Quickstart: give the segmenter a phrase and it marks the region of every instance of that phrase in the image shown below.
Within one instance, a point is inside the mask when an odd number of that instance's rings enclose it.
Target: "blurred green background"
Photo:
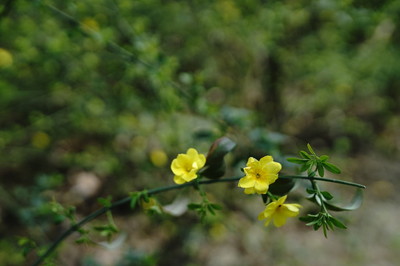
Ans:
[[[54,226],[57,217],[47,203],[53,199],[66,206],[76,205],[78,219],[99,208],[96,198],[111,195],[118,200],[131,191],[173,184],[169,164],[174,157],[192,146],[204,154],[216,138],[226,135],[238,143],[237,149],[227,159],[229,169],[226,176],[238,175],[247,157],[271,154],[288,169],[283,157],[294,154],[308,142],[318,151],[331,155],[333,162],[343,167],[343,178],[368,185],[361,210],[341,215],[348,223],[349,230],[331,233],[328,239],[295,220],[281,229],[265,228],[255,219],[262,208],[260,198],[247,196],[233,184],[208,187],[209,197],[224,206],[224,210],[201,226],[197,216],[190,212],[178,217],[156,215],[151,217],[127,208],[115,211],[115,220],[121,231],[113,247],[73,245],[74,236],[62,245],[55,260],[57,265],[395,265],[399,260],[400,234],[397,190],[399,186],[400,164],[400,2],[393,0],[322,0],[318,1],[204,0],[177,1],[145,0],[27,1],[4,0],[0,8],[0,265],[23,265],[25,260],[17,247],[18,237],[29,237],[41,246],[48,244],[69,226],[65,221]],[[200,200],[186,191],[159,196],[162,205],[171,203],[178,195],[181,200]],[[347,189],[323,184],[347,201]],[[295,195],[300,200],[301,188]]]

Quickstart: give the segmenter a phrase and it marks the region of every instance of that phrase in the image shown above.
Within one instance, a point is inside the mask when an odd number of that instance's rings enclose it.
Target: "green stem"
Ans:
[[[360,184],[342,180],[334,179],[323,177],[315,177],[303,176],[291,175],[287,175],[285,176],[279,176],[279,178],[295,179],[314,180],[322,181],[340,184],[351,186],[352,186],[365,189],[367,187],[364,185]]]
[[[273,195],[273,194],[268,191],[267,194],[269,198],[273,201],[276,201],[277,199],[277,197]]]
[[[109,207],[104,207],[90,214],[84,218],[79,222],[71,226],[70,228],[57,238],[44,254],[39,257],[32,265],[35,266],[40,265],[58,246],[61,242],[74,232],[79,230],[82,226],[110,210],[122,205],[130,203],[131,197],[128,196],[115,202]],[[234,182],[238,180],[244,176],[238,177],[233,177],[221,179],[217,179],[198,181],[194,181],[187,183],[179,185],[174,185],[156,188],[148,190],[148,196],[153,195],[164,192],[177,189],[181,189],[187,187],[192,187],[198,184],[206,185],[215,183]],[[337,183],[345,185],[358,187],[365,188],[365,186],[360,184],[350,182],[327,178],[323,178],[302,176],[280,176],[280,178],[295,179],[317,180],[321,181]]]

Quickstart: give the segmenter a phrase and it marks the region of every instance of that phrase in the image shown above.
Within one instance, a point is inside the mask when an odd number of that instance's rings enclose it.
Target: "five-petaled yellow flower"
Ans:
[[[302,206],[298,204],[284,204],[285,201],[287,197],[287,195],[285,195],[277,200],[270,203],[266,206],[265,210],[260,213],[258,217],[259,221],[260,220],[266,219],[265,226],[266,226],[273,220],[274,226],[279,227],[285,224],[288,217],[294,217],[298,215],[299,214],[299,210]]]
[[[174,178],[174,182],[178,184],[182,184],[186,182],[189,182],[197,178],[197,172],[205,165],[206,159],[204,155],[198,153],[196,149],[192,148],[189,148],[186,154],[179,154],[176,159],[173,160],[171,164],[171,171],[175,174]]]
[[[278,177],[278,173],[282,167],[280,163],[273,161],[273,156],[265,156],[259,160],[259,161],[252,157],[249,158],[246,166],[244,169],[246,176],[240,179],[238,186],[245,189],[244,192],[247,194],[255,194],[253,193],[263,194],[267,193],[270,184],[274,183]]]

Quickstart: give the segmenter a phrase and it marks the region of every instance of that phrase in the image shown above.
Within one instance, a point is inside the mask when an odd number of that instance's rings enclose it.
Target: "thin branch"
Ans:
[[[340,184],[357,187],[360,188],[364,189],[367,187],[364,185],[347,181],[323,177],[314,177],[291,175],[287,175],[289,176],[281,176],[278,178],[295,179],[296,179],[315,180]]]
[[[131,197],[128,196],[115,202],[109,207],[104,207],[90,214],[86,217],[76,224],[72,226],[55,240],[52,245],[48,248],[46,252],[36,260],[32,266],[37,266],[45,260],[58,246],[63,240],[87,223],[110,210],[122,205],[129,203],[131,201]],[[194,186],[198,184],[205,185],[216,183],[232,182],[237,181],[244,176],[234,177],[219,179],[206,180],[198,181],[194,181],[187,183],[179,185],[173,185],[156,188],[147,191],[147,195],[153,195],[164,192],[177,189]],[[280,176],[280,178],[293,179],[298,179],[315,180],[336,183],[351,186],[362,188],[367,188],[363,185],[359,184],[335,179],[314,177],[302,176]]]

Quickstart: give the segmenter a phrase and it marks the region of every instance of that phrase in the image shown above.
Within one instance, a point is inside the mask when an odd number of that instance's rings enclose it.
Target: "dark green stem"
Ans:
[[[307,176],[287,175],[285,176],[279,176],[279,178],[295,179],[314,180],[329,182],[346,185],[365,189],[367,187],[364,185],[347,181],[340,180],[323,177],[311,177]]]

